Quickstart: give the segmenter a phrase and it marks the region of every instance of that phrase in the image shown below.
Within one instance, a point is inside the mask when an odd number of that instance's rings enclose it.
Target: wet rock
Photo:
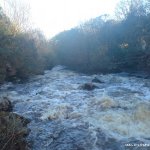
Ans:
[[[99,83],[105,83],[96,77],[92,80],[92,82]]]
[[[0,111],[11,111],[12,109],[12,105],[10,101],[7,97],[1,97],[0,100]]]
[[[26,150],[27,148],[27,144],[25,138],[29,133],[29,128],[28,130],[27,125],[30,121],[29,120],[24,118],[24,117],[18,115],[18,114],[7,112],[1,111],[0,114],[0,145],[0,149],[7,150]]]
[[[95,89],[98,88],[95,84],[91,83],[86,83],[80,87],[81,89],[90,91]]]

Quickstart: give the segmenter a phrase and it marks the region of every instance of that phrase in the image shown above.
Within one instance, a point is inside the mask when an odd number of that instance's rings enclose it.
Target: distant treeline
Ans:
[[[77,27],[59,34],[52,39],[51,38],[50,45],[51,45],[55,55],[55,63],[65,65],[71,68],[79,71],[90,72],[109,72],[132,71],[145,71],[150,73],[150,2],[147,0],[122,0],[118,5],[116,9],[116,19],[111,19],[106,15],[101,16],[94,19],[92,19]]]

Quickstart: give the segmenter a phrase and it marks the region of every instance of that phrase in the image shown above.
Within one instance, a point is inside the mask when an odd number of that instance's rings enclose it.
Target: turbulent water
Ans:
[[[19,114],[31,119],[29,126],[31,130],[28,140],[33,143],[31,149],[36,150],[113,150],[136,149],[146,150],[150,149],[150,79],[138,78],[132,76],[128,76],[128,74],[113,74],[103,75],[99,74],[95,75],[89,75],[81,74],[65,69],[60,66],[58,66],[49,71],[45,71],[45,75],[39,75],[31,78],[27,83],[17,84],[7,83],[2,86],[1,85],[0,94],[7,96],[14,102],[14,111]],[[96,76],[103,83],[94,83],[98,88],[88,92],[80,87],[86,83],[91,83]]]

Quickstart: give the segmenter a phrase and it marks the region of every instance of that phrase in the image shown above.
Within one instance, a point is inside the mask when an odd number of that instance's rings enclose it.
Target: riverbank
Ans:
[[[22,116],[17,114],[18,113],[10,112],[13,110],[13,106],[10,100],[6,97],[0,97],[0,149],[3,150],[26,150],[28,149],[28,145],[26,139],[25,139],[29,133],[30,131],[27,127],[27,125],[30,121]]]

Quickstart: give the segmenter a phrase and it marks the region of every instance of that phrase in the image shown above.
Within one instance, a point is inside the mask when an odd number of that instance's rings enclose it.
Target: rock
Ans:
[[[26,150],[27,148],[27,144],[25,138],[29,133],[30,132],[28,128],[27,129],[27,125],[30,121],[29,120],[24,118],[25,117],[19,116],[20,115],[14,113],[1,111],[0,114],[0,145],[0,149],[7,150]]]
[[[105,83],[96,77],[92,80],[92,82],[99,83]]]
[[[25,138],[29,133],[29,129],[27,128],[27,124],[31,121],[19,115],[12,112],[8,112],[12,110],[12,105],[10,101],[7,97],[1,97],[0,100],[0,149],[5,150],[26,150],[27,148],[27,143],[25,139]]]
[[[7,75],[10,77],[15,76],[16,76],[16,69],[9,63],[7,63],[6,66]]]
[[[7,97],[4,97],[0,98],[0,111],[11,111],[12,109],[12,105],[10,101]]]
[[[81,89],[90,91],[95,89],[98,88],[97,86],[92,83],[86,83],[80,87]]]

